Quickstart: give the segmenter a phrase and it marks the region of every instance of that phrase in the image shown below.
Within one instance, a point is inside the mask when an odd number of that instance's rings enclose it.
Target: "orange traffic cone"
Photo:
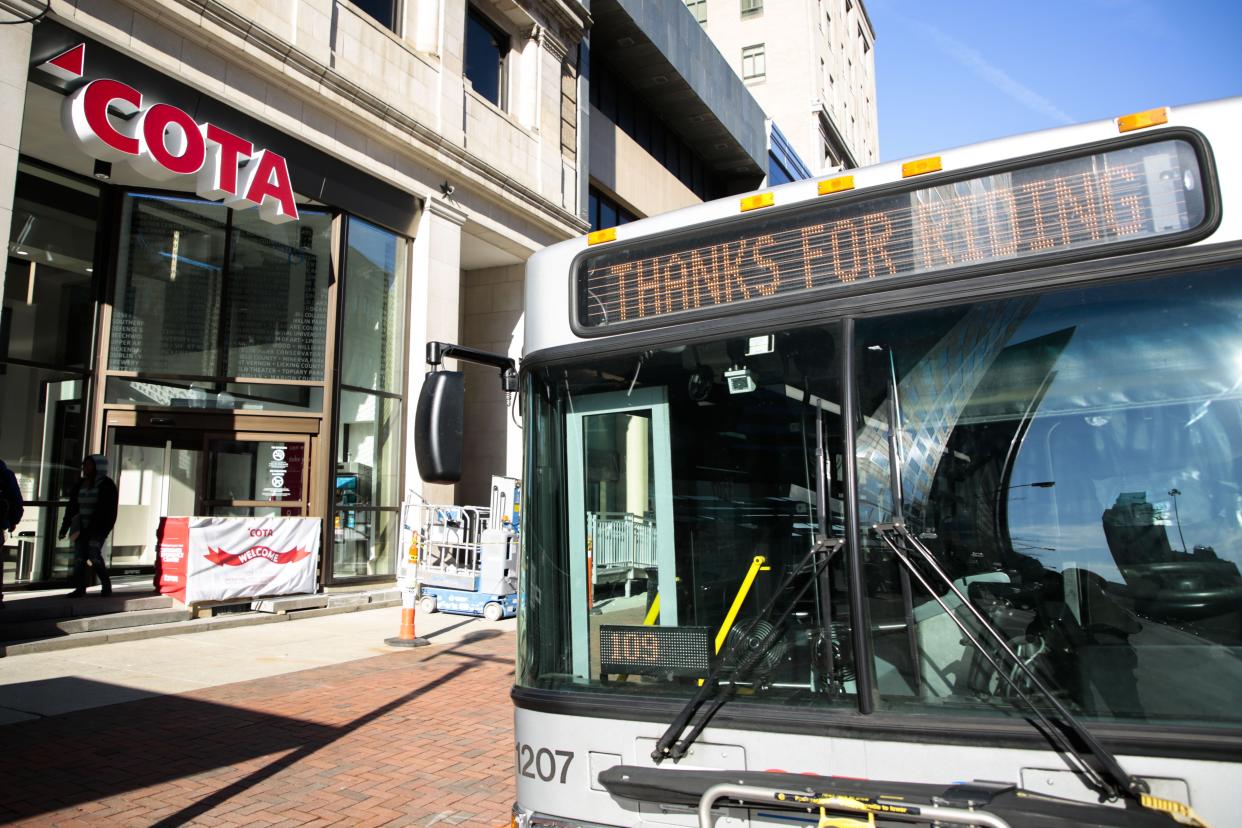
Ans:
[[[416,647],[427,646],[430,642],[425,638],[417,637],[415,633],[415,609],[417,592],[413,589],[404,589],[402,599],[401,624],[398,636],[385,639],[387,645],[397,647]]]

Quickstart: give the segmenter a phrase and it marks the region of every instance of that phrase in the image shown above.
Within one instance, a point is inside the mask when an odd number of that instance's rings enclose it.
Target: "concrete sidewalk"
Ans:
[[[10,593],[0,608],[0,656],[9,657],[175,635],[210,632],[228,628],[300,620],[400,605],[402,592],[391,584],[351,589],[334,589],[330,592],[253,600],[245,599],[225,608],[208,608],[209,617],[192,618],[188,608],[176,606],[171,598],[154,593],[146,577],[114,584],[113,594],[104,598],[95,586],[83,597],[70,597],[62,590],[25,591]]]
[[[12,656],[0,660],[0,725],[45,717],[166,694],[185,693],[226,684],[259,679],[397,652],[384,644],[384,639],[398,634],[401,607],[388,607],[283,623],[241,627],[115,643],[68,650]],[[510,633],[516,628],[514,618],[495,623],[468,616],[435,613],[417,615],[417,632],[441,646],[480,632]]]

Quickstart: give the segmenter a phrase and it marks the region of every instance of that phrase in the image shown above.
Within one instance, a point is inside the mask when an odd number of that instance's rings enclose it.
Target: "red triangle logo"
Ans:
[[[85,51],[85,43],[81,43],[41,64],[39,68],[52,74],[63,80],[72,80],[82,77],[84,73]]]

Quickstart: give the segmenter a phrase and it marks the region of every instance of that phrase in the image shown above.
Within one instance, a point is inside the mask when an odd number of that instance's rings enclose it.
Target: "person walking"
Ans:
[[[12,535],[22,518],[24,511],[24,501],[15,475],[0,458],[0,550],[2,550],[7,535]],[[3,556],[0,552],[0,607],[3,607]]]
[[[103,543],[112,530],[117,516],[118,490],[108,475],[108,460],[103,455],[92,454],[83,461],[80,479],[70,495],[70,501],[60,528],[59,537],[71,536],[74,550],[73,591],[70,596],[85,596],[88,579],[86,568],[88,560],[101,581],[101,595],[111,595],[111,584],[102,552]]]

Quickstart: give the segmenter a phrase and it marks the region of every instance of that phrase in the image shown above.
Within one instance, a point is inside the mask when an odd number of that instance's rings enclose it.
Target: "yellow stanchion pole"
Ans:
[[[732,628],[743,603],[749,592],[759,571],[767,569],[764,565],[766,558],[760,555],[754,557],[745,577],[720,629],[714,643],[715,654],[719,654],[729,632]]]
[[[770,567],[765,566],[766,556],[758,555],[753,558],[750,566],[723,622],[714,642],[714,653],[719,654],[728,635],[734,624],[742,606],[759,572],[769,570]],[[700,686],[704,683],[704,679],[699,679],[698,683]]]

